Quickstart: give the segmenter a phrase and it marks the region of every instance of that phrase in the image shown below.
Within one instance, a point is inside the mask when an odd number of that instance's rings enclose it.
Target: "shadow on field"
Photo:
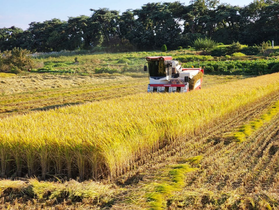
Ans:
[[[31,109],[31,111],[44,111],[60,108],[70,106],[83,104],[85,103],[80,102],[77,102],[73,103],[69,103],[54,105],[42,107]]]
[[[213,141],[213,145],[220,144],[218,143],[224,142],[224,145],[228,145],[233,142],[235,142],[235,138],[232,136],[225,137],[221,136],[216,136],[207,140],[207,143],[209,143]]]

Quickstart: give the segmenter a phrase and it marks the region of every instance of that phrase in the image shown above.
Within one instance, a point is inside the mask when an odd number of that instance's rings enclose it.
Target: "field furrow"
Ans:
[[[213,202],[217,202],[226,192],[227,196],[223,198],[224,202],[217,205],[221,208],[233,209],[233,206],[245,206],[244,208],[250,209],[249,205],[254,204],[263,208],[269,206],[274,210],[278,204],[278,197],[274,193],[278,193],[278,173],[279,169],[278,158],[279,154],[278,145],[278,135],[279,113],[275,118],[259,129],[244,142],[240,143],[231,143],[235,147],[229,147],[225,145],[216,146],[212,153],[200,154],[204,156],[199,170],[190,174],[186,179],[186,187],[184,187],[182,192],[178,193],[178,197],[182,199],[178,202],[189,203],[183,208],[188,209],[205,208]],[[194,198],[201,202],[194,203],[190,201]],[[206,197],[211,198],[207,200],[202,199]],[[175,199],[177,203],[180,199]],[[172,207],[174,204],[170,204]],[[214,192],[211,196],[209,195]]]

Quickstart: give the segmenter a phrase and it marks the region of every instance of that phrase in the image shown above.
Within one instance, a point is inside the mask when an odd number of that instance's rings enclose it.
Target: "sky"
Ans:
[[[89,16],[93,15],[90,9],[94,9],[107,8],[110,10],[116,10],[122,13],[129,9],[139,9],[143,6],[148,3],[159,2],[173,2],[178,1],[185,5],[189,5],[189,0],[180,1],[178,0],[166,0],[162,1],[154,0],[0,0],[0,28],[9,28],[13,26],[20,28],[24,30],[28,29],[31,22],[43,22],[55,18],[59,19],[63,21],[67,21],[71,17],[77,17],[83,15]],[[238,6],[243,7],[248,5],[254,0],[220,0],[220,3],[226,3],[234,6]]]

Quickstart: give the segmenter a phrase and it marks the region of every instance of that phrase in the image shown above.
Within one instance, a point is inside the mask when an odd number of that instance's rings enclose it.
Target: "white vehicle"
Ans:
[[[148,87],[148,92],[187,92],[193,90],[201,89],[202,79],[204,72],[204,70],[200,68],[182,68],[178,61],[172,60],[172,56],[154,56],[152,57],[146,57],[148,64],[148,69],[146,65],[144,68],[145,71],[149,70],[149,77],[150,81]]]

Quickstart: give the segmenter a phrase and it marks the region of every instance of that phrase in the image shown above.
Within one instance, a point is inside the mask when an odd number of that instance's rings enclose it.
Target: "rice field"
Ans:
[[[112,180],[128,171],[138,167],[141,160],[147,162],[153,153],[170,144],[180,144],[183,140],[182,136],[194,136],[216,125],[250,104],[279,90],[279,74],[273,74],[214,86],[210,88],[191,92],[187,94],[150,94],[144,93],[75,106],[67,107],[41,112],[35,112],[20,116],[14,116],[0,120],[0,153],[1,177],[20,176],[37,176],[44,179],[53,176],[84,179],[98,179],[107,178]]]
[[[13,115],[24,114],[35,111],[52,109],[60,107],[110,99],[111,98],[116,98],[141,93],[146,93],[147,89],[148,79],[147,75],[137,78],[125,76],[121,76],[101,77],[99,78],[87,76],[63,75],[40,75],[20,76],[10,75],[2,77],[0,73],[0,118],[4,118]],[[203,88],[209,88],[215,85],[217,79],[219,84],[246,78],[243,76],[225,76],[205,75],[205,80],[203,83]]]
[[[278,185],[279,165],[278,157],[279,151],[278,139],[279,101],[279,94],[275,93],[259,100],[245,109],[221,122],[217,125],[192,137],[188,137],[185,142],[175,147],[175,154],[163,150],[160,154],[160,158],[153,159],[149,165],[147,170],[143,168],[135,173],[127,179],[123,178],[127,192],[125,197],[117,199],[111,209],[211,209],[227,209],[231,210],[238,209],[279,209]],[[235,134],[242,132],[245,137],[241,142]]]

